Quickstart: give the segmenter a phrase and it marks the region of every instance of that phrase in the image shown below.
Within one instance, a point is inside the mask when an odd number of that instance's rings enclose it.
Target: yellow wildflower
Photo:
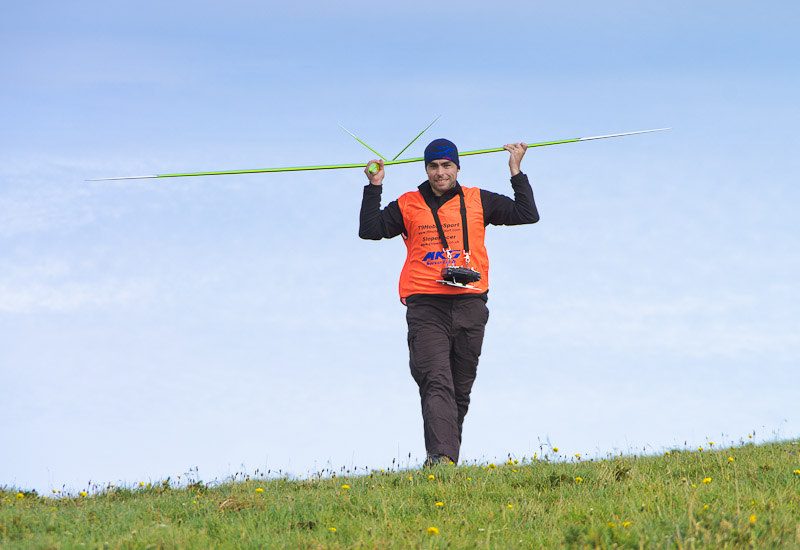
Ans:
[[[697,486],[696,484],[692,484],[692,488],[695,488],[696,490]]]
[[[796,475],[800,475],[800,469],[796,469],[798,470],[794,470],[794,474]]]
[[[707,510],[709,509],[709,505],[707,504],[703,506],[703,510]]]
[[[712,480],[710,477],[706,477],[708,478],[704,478],[702,481],[703,484],[710,484]]]
[[[576,453],[574,456],[577,458],[580,458],[580,453]]]
[[[583,482],[583,478],[581,477],[575,477],[575,482],[579,484],[581,484]]]
[[[334,527],[328,527],[328,530],[335,533],[338,530]]]
[[[704,447],[700,446],[698,447],[698,451],[702,451],[704,449],[702,448]]]
[[[145,483],[143,481],[139,483],[139,487],[144,487]]]
[[[712,441],[710,441],[708,442],[709,446],[713,446],[714,444],[714,442]]]
[[[427,532],[430,535],[434,535],[439,534],[439,529],[433,526],[429,526],[431,527],[428,527]]]
[[[513,505],[512,504],[508,504],[507,507],[507,508],[512,509],[513,507]]]
[[[496,464],[490,463],[488,467],[489,469],[493,469],[497,466],[494,465]]]
[[[17,500],[21,500],[24,499],[24,494],[20,492],[18,494],[17,492],[16,498]]]
[[[753,514],[749,517],[749,521],[750,525],[754,525],[756,522],[756,516],[757,515]]]
[[[444,503],[440,501],[438,502],[436,502],[435,505],[437,507],[443,507],[444,505]]]
[[[614,529],[616,528],[616,526],[614,522],[608,522],[608,527]]]
[[[626,528],[630,526],[631,524],[630,520],[622,523],[623,528]]]
[[[670,452],[669,451],[665,451],[665,456],[669,456],[670,454]]]
[[[431,474],[428,476],[428,480],[434,480],[435,478],[436,477],[432,474]]]
[[[89,494],[85,491],[81,491],[80,494],[81,497],[85,497]]]
[[[735,459],[732,457],[728,457],[727,461],[728,460],[730,462],[734,462]]]
[[[553,452],[558,453],[559,451],[558,447],[553,447]]]
[[[345,484],[341,486],[342,491],[343,490],[346,491],[350,489],[350,486],[346,484]]]
[[[260,487],[259,487],[255,489],[255,492],[258,494],[260,494],[264,492],[264,489]]]

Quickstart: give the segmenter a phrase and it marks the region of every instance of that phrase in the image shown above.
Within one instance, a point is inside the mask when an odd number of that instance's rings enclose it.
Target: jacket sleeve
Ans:
[[[367,184],[364,189],[360,214],[359,237],[363,239],[378,240],[385,238],[392,238],[398,235],[406,233],[401,211],[397,201],[390,202],[382,211],[380,205],[382,186]]]
[[[536,223],[540,220],[532,190],[527,175],[520,173],[510,178],[514,194],[514,200],[506,196],[481,189],[481,197],[484,213],[484,225],[515,225]]]

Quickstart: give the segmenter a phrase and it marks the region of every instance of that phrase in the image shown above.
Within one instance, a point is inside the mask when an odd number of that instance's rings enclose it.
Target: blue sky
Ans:
[[[464,150],[671,126],[670,132],[529,150],[522,167],[532,181],[542,220],[534,226],[489,229],[487,241],[492,261],[491,315],[461,451],[467,461],[531,455],[556,444],[563,453],[655,452],[676,446],[798,435],[800,337],[798,144],[800,75],[797,3],[703,2],[509,2],[499,9],[471,1],[437,10],[423,1],[399,6],[353,1],[327,6],[241,2],[21,3],[3,8],[0,29],[0,382],[4,397],[2,436],[9,449],[0,456],[0,485],[48,490],[173,478],[196,466],[205,481],[259,468],[302,474],[328,467],[379,467],[422,462],[424,451],[417,390],[408,372],[404,311],[397,298],[397,281],[405,252],[402,241],[366,242],[356,236],[364,176],[358,170],[90,183],[91,178],[161,173],[368,161],[372,155],[335,125],[340,122],[385,155],[393,155],[437,115],[443,116],[407,154],[418,157],[429,139],[448,136]],[[509,194],[507,158],[498,154],[464,158],[459,182]],[[387,171],[384,204],[425,179],[421,165],[406,165]]]

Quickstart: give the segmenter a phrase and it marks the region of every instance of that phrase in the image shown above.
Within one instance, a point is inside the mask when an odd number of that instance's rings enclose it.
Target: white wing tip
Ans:
[[[141,179],[156,178],[160,176],[154,175],[148,175],[144,176],[138,176],[122,177],[102,178],[83,180],[86,181],[107,181],[118,180]]]
[[[648,133],[669,130],[673,128],[668,127],[667,128],[663,128],[629,132],[620,133],[605,135],[580,138],[579,137],[578,141],[584,141],[600,139],[632,135]]]

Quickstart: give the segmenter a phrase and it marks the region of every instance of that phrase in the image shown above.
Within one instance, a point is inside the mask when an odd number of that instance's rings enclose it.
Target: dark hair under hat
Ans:
[[[455,144],[446,139],[440,138],[431,142],[425,149],[424,158],[426,165],[433,161],[441,159],[451,160],[460,169],[458,150]]]

